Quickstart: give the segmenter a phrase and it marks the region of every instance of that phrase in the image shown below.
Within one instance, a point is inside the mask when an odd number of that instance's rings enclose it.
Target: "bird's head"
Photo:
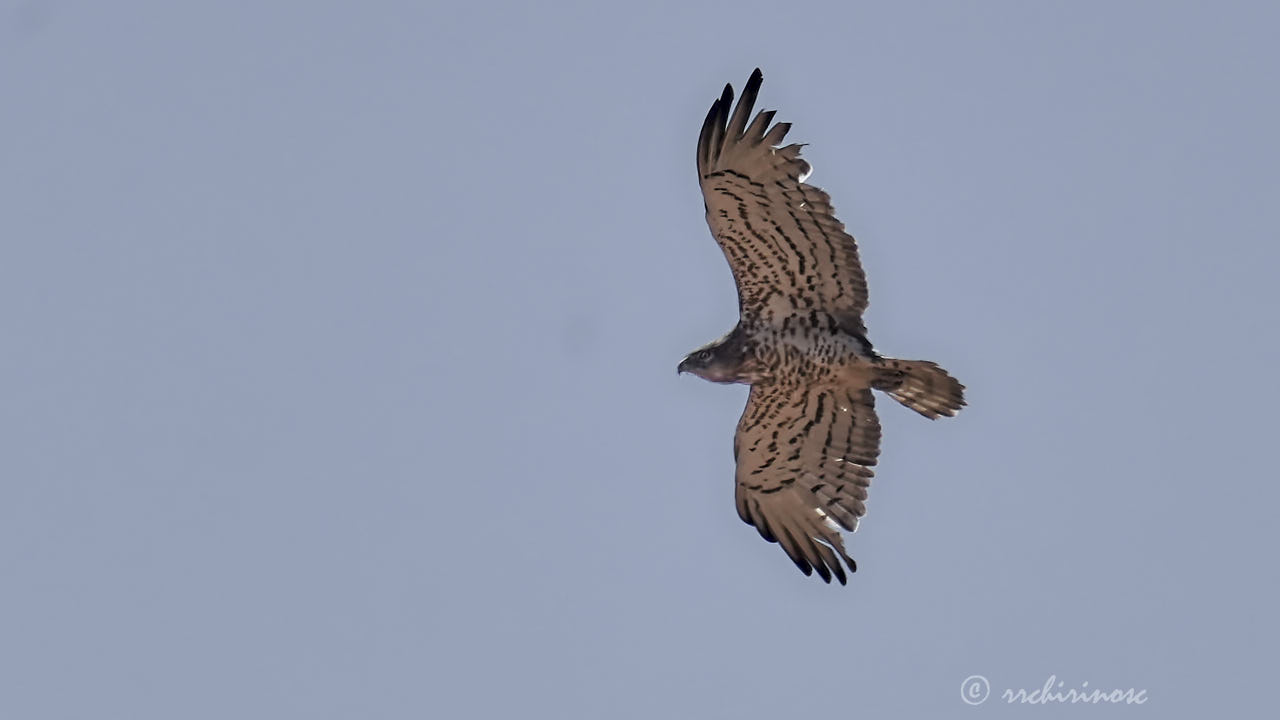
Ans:
[[[688,372],[710,381],[721,383],[741,382],[741,371],[743,357],[741,345],[726,338],[702,347],[686,356],[678,365],[678,373]]]

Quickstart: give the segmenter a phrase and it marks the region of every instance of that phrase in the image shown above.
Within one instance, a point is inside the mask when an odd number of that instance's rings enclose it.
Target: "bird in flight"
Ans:
[[[934,362],[883,357],[870,344],[862,316],[868,304],[867,288],[855,241],[835,215],[828,193],[805,182],[812,168],[800,156],[801,144],[781,145],[790,123],[773,123],[773,110],[751,115],[763,77],[758,68],[748,79],[736,108],[730,84],[710,108],[698,139],[697,166],[709,227],[732,269],[739,297],[739,322],[727,335],[685,356],[677,368],[714,382],[749,384],[750,394],[735,435],[736,503],[739,516],[769,542],[777,542],[805,576],[815,572],[826,582],[848,582],[840,560],[853,572],[857,566],[845,549],[841,531],[854,531],[866,510],[867,493],[879,453],[881,430],[871,390],[879,390],[928,419],[955,415],[965,404],[962,385]]]

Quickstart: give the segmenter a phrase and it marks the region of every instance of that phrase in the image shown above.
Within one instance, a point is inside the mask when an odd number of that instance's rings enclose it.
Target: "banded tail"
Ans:
[[[885,392],[905,406],[932,420],[942,416],[954,416],[966,404],[964,398],[964,386],[934,362],[884,358],[878,363],[880,370],[873,384],[874,388]]]

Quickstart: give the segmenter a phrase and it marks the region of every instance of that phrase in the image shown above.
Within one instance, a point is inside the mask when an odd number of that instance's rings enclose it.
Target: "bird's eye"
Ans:
[[[705,362],[711,359],[712,353],[708,350],[703,350],[698,352],[697,357],[699,361]]]

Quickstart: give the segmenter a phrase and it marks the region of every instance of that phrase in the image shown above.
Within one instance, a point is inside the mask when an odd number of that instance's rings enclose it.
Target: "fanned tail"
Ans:
[[[934,362],[884,358],[879,362],[880,370],[873,384],[875,388],[883,391],[905,406],[930,419],[956,415],[965,404],[964,395],[964,386]]]

